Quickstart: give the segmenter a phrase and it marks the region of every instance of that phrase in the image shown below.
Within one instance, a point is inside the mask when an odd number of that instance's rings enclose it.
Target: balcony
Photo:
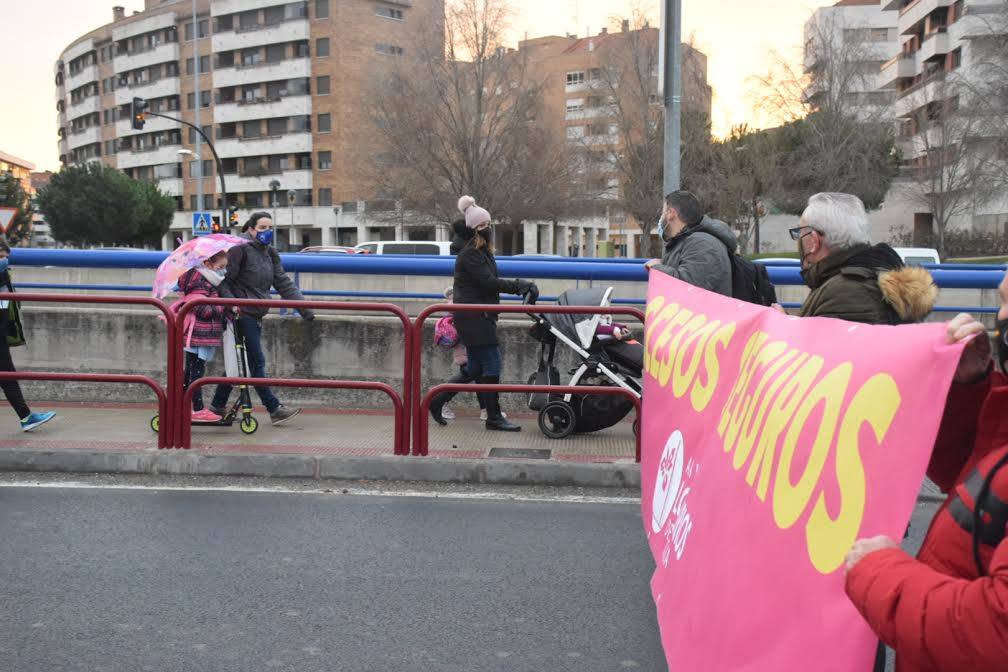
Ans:
[[[929,15],[933,12],[941,8],[946,8],[954,4],[955,0],[919,0],[909,5],[900,12],[898,23],[903,35],[909,35],[915,32],[919,24]]]
[[[60,156],[68,155],[69,151],[69,145],[68,140],[64,139],[58,139],[58,152]]]
[[[211,15],[215,17],[242,12],[272,7],[282,3],[278,0],[213,0],[211,4]]]
[[[101,110],[100,97],[96,95],[86,98],[75,104],[71,104],[68,108],[66,113],[66,118],[71,120],[87,114],[98,112]]]
[[[913,78],[916,73],[916,61],[915,57],[905,56],[901,54],[887,62],[882,66],[879,78],[879,88],[893,88],[900,80]]]
[[[67,65],[72,61],[81,56],[95,50],[95,45],[93,37],[78,43],[68,49],[61,55],[60,60]]]
[[[922,64],[937,57],[944,57],[950,50],[950,41],[949,36],[944,28],[924,38],[918,53],[918,61]]]
[[[116,137],[123,137],[131,135],[177,129],[182,126],[179,122],[166,119],[160,117],[148,116],[146,119],[143,131],[133,131],[131,119],[121,119],[115,123]],[[181,112],[175,111],[162,110],[162,113],[181,118]]]
[[[114,41],[119,41],[135,36],[142,35],[159,30],[172,27],[176,25],[177,19],[175,12],[163,12],[138,21],[134,21],[114,28],[112,32],[112,37]],[[183,15],[187,18],[192,16],[188,14]]]
[[[77,132],[71,131],[67,139],[68,147],[71,151],[84,146],[101,142],[101,127],[94,126]]]
[[[258,27],[258,30],[245,30],[241,32],[226,32],[214,34],[212,38],[214,52],[223,52],[274,44],[303,41],[308,40],[310,35],[309,21],[303,18],[286,21],[275,25]]]
[[[183,196],[183,180],[180,178],[164,178],[157,181],[158,188],[164,193],[169,196]]]
[[[296,95],[281,98],[269,99],[265,98],[252,102],[221,103],[214,107],[214,120],[215,124],[297,116],[309,116],[311,112],[311,95]]]
[[[170,163],[177,163],[181,160],[177,151],[183,148],[181,144],[172,144],[149,147],[141,150],[121,150],[117,155],[117,168],[122,169],[165,164]]]
[[[173,42],[160,44],[152,49],[114,56],[114,68],[117,74],[166,62],[178,62],[180,58],[180,48],[178,43]]]
[[[261,63],[251,66],[239,65],[228,68],[215,69],[213,73],[214,88],[224,88],[259,82],[276,81],[311,77],[310,58],[305,57],[291,59],[270,63]]]
[[[228,191],[236,193],[243,192],[259,192],[270,191],[270,182],[275,179],[279,181],[283,190],[294,189],[312,189],[312,170],[291,170],[272,172],[268,170],[262,170],[260,175],[254,175],[240,174],[236,176],[229,176],[227,180]]]
[[[159,98],[172,95],[179,95],[181,91],[179,77],[166,77],[153,81],[118,87],[115,93],[115,100],[117,105],[123,105],[131,102],[133,97],[139,97],[147,99]]]
[[[215,143],[219,156],[223,158],[236,158],[250,156],[260,156],[280,154],[308,153],[312,151],[312,134],[308,132],[296,132],[277,136],[265,136],[258,138],[241,138],[219,139]]]
[[[73,74],[67,73],[65,81],[65,87],[67,91],[72,91],[91,82],[99,81],[98,69],[97,65],[90,65],[79,70]]]
[[[896,101],[894,111],[897,118],[907,117],[912,112],[930,102],[948,97],[949,93],[946,87],[944,71],[938,71],[926,79],[899,95]]]

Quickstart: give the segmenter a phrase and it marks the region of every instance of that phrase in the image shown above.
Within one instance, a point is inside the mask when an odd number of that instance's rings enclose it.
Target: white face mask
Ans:
[[[198,270],[204,278],[214,286],[217,287],[222,283],[226,276],[226,268],[219,271],[216,271],[210,268],[203,266],[205,267],[199,267]]]

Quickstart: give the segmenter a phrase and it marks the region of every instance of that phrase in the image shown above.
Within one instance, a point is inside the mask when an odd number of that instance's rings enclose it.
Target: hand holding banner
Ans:
[[[882,534],[901,538],[914,505],[940,422],[945,398],[963,347],[946,345],[943,325],[872,326],[825,319],[799,319],[757,306],[706,292],[662,274],[652,274],[647,308],[642,476],[643,521],[658,567],[651,583],[667,658],[673,672],[800,670],[864,672],[872,667],[875,637],[844,594],[842,563],[856,539]]]

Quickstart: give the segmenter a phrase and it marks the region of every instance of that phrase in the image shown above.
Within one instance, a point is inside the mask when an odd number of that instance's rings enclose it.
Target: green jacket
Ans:
[[[932,311],[937,295],[937,289],[929,273],[922,268],[904,266],[899,256],[888,245],[881,244],[875,246],[861,245],[831,255],[803,270],[803,276],[811,291],[800,311],[800,317],[827,317],[869,324],[895,325],[922,321]]]

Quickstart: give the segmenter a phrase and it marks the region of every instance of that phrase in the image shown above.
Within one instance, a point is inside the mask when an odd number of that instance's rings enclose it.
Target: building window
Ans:
[[[188,135],[188,143],[193,145],[196,141],[197,135],[195,129],[187,127]],[[204,125],[202,129],[204,133],[207,137],[212,137],[213,130],[211,125]],[[202,138],[199,139],[202,141]]]
[[[320,188],[318,192],[318,206],[332,206],[332,190],[329,188]]]
[[[581,71],[576,72],[570,72],[566,73],[566,86],[573,86],[577,85],[584,84],[585,80],[585,72]]]
[[[329,18],[329,0],[315,0],[315,18]]]
[[[891,29],[887,28],[871,28],[869,37],[871,42],[877,43],[890,41],[889,33]]]
[[[202,75],[210,72],[211,65],[210,56],[208,55],[200,56],[199,68]],[[186,75],[195,75],[195,62],[194,58],[188,58],[186,62]]]
[[[316,40],[316,57],[328,57],[330,54],[330,42],[328,38],[320,38]]]
[[[190,177],[194,178],[203,177],[209,177],[213,175],[213,161],[209,160],[204,160],[200,161],[196,160],[192,160],[189,162],[190,172]]]
[[[566,111],[568,114],[582,112],[585,107],[583,99],[571,99],[566,101]]]
[[[375,10],[376,15],[381,17],[400,21],[404,20],[404,12],[400,9],[388,8],[384,7],[380,7]]]
[[[258,121],[247,121],[243,123],[243,138],[256,138],[261,137],[261,123]]]
[[[318,154],[318,170],[328,170],[332,168],[332,153],[329,151],[319,151]]]
[[[187,93],[187,109],[195,109],[195,93]]]
[[[264,13],[265,25],[270,26],[279,24],[283,22],[285,18],[285,9],[283,5],[278,6],[266,7]]]
[[[266,63],[276,63],[284,60],[286,53],[286,45],[282,44],[270,45],[266,47]]]
[[[404,52],[403,48],[395,45],[381,44],[375,44],[375,52],[388,55],[401,56]]]
[[[198,38],[203,39],[208,36],[209,28],[209,23],[208,19],[198,20]],[[190,42],[193,38],[193,24],[191,22],[185,24],[185,40]]]
[[[319,76],[317,78],[316,93],[319,95],[326,95],[330,93],[330,76]]]
[[[268,169],[271,174],[279,174],[288,169],[289,165],[289,157],[285,155],[276,155],[268,157]]]
[[[949,71],[955,70],[960,68],[962,64],[962,49],[960,48],[951,52],[948,57],[949,63]]]
[[[288,122],[287,118],[272,118],[267,121],[268,135],[274,137],[282,136],[287,132]]]
[[[322,133],[331,132],[331,115],[328,113],[318,114],[318,132]]]

